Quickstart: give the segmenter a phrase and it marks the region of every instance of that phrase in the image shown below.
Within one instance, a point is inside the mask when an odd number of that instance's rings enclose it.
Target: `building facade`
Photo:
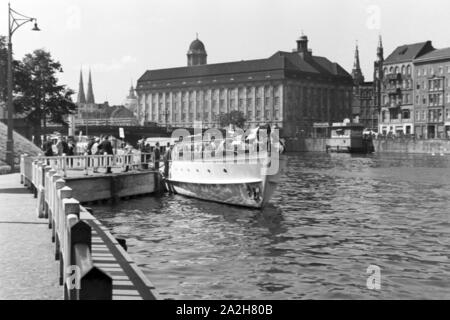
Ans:
[[[415,107],[414,111],[415,121],[415,134],[417,138],[427,138],[431,139],[436,138],[441,139],[443,138],[450,139],[450,48],[435,50],[423,55],[414,61],[415,77]]]
[[[269,123],[282,129],[285,136],[292,136],[309,132],[314,122],[325,122],[340,121],[351,116],[352,94],[353,79],[341,66],[323,57],[314,56],[308,48],[308,37],[302,36],[297,42],[297,48],[290,52],[279,51],[266,59],[214,64],[207,64],[205,46],[197,38],[191,45],[188,52],[188,67],[146,71],[138,81],[136,90],[138,97],[138,116],[141,124],[155,122],[162,126],[185,127],[193,127],[196,121],[201,121],[203,127],[209,128],[218,127],[220,114],[236,110],[241,111],[247,119],[246,126],[251,127]]]
[[[434,50],[430,41],[425,42],[399,46],[393,51],[383,63],[383,74],[381,88],[381,103],[379,123],[379,133],[386,135],[411,135],[415,133],[415,121],[414,117],[415,101],[415,88],[416,84],[414,62],[419,57]]]
[[[430,40],[422,43],[400,46],[387,58],[383,66],[382,106],[380,114],[380,134],[409,135],[419,139],[450,139],[450,133],[450,48],[442,49],[434,49]]]
[[[354,64],[352,71],[352,77],[354,82],[353,93],[352,115],[355,120],[369,129],[374,130],[378,128],[378,111],[375,107],[375,82],[366,82],[360,66],[359,51],[358,46],[356,46]]]

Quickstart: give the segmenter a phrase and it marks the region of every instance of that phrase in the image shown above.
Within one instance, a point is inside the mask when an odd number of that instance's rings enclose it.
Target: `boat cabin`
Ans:
[[[365,144],[363,137],[364,125],[358,124],[345,122],[343,123],[333,123],[330,128],[331,134],[326,143],[326,152],[365,152],[366,149]]]

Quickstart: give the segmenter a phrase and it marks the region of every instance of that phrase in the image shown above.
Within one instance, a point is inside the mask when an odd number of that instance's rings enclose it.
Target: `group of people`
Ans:
[[[75,155],[76,143],[72,137],[69,137],[69,139],[66,139],[66,137],[58,137],[56,143],[51,139],[47,139],[43,144],[42,148],[46,157],[61,156],[65,155],[67,156],[71,156]]]
[[[103,136],[95,138],[91,138],[85,150],[87,155],[113,155],[114,153],[112,144],[110,140],[110,136],[106,135]],[[106,173],[111,175],[112,171],[111,167],[107,167]],[[98,168],[94,167],[94,173],[98,172]]]
[[[59,156],[74,156],[81,153],[88,155],[115,155],[112,141],[114,137],[106,135],[98,137],[92,137],[84,148],[80,145],[78,154],[76,151],[77,144],[73,137],[66,138],[62,136],[56,139],[49,139],[44,143],[42,148],[46,157]],[[168,177],[171,158],[171,152],[173,147],[169,142],[163,151],[158,141],[153,148],[143,138],[138,144],[137,149],[127,142],[122,142],[116,151],[117,155],[132,155],[138,157],[137,162],[134,157],[131,162],[125,166],[124,171],[127,172],[136,163],[140,163],[145,167],[150,162],[151,156],[154,161],[154,169],[159,171],[161,162],[164,168],[164,175]],[[98,173],[98,167],[95,167],[96,159],[89,159],[94,163],[93,173]],[[106,173],[108,174],[112,173],[112,168],[107,166]]]

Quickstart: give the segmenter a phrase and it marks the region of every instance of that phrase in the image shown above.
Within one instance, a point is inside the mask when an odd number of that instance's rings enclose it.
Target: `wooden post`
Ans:
[[[49,182],[51,177],[50,172],[52,169],[48,164],[44,169],[45,174],[44,183],[44,203],[43,214],[43,218],[48,218],[48,206],[49,202],[50,182]],[[52,176],[54,174],[53,172]]]
[[[72,189],[66,186],[62,187],[58,192],[59,197],[57,215],[55,215],[55,260],[59,260],[60,258],[61,234],[65,219],[63,203],[64,199],[70,199],[72,196]]]
[[[54,211],[52,217],[53,217],[52,222],[52,242],[56,242],[56,233],[57,225],[58,221],[57,220],[59,217],[61,213],[60,212],[62,205],[61,207],[61,203],[62,199],[59,196],[59,190],[63,188],[65,185],[65,180],[61,179],[58,179],[55,183],[55,200]]]
[[[52,196],[53,187],[52,178],[56,173],[56,170],[52,169],[51,168],[48,172],[47,176],[46,189],[45,193],[46,195],[46,206],[45,215],[44,213],[45,218],[49,218],[49,217],[51,213],[51,207],[53,199]]]
[[[88,174],[89,161],[90,157],[91,156],[87,155],[85,157],[85,162],[84,160],[85,164],[85,176],[89,175]]]
[[[57,209],[55,209],[57,202],[56,183],[61,177],[58,173],[54,174],[50,180],[51,190],[51,203],[49,213],[49,229],[52,229],[55,211]],[[54,242],[53,234],[52,232],[52,239]]]
[[[66,232],[65,233],[66,223],[66,218],[67,220],[66,212],[74,214],[77,216],[79,215],[79,204],[77,205],[76,200],[70,198],[72,194],[72,189],[68,187],[65,187],[60,190],[61,197],[62,209],[60,213],[58,230],[59,246],[58,250],[59,256],[60,265],[59,267],[60,271],[59,275],[60,285],[64,285],[64,259],[63,255],[65,242]],[[66,201],[70,199],[72,201]]]
[[[80,281],[80,288],[76,290],[75,298],[78,300],[112,300],[112,278],[100,269],[94,266],[91,253],[91,240],[92,234],[91,227],[83,221],[79,221],[75,225],[71,227],[71,264],[79,268],[81,278]]]
[[[32,187],[34,198],[37,198],[37,186],[36,188],[37,180],[37,168],[38,160],[34,160],[33,163],[33,176]]]
[[[42,162],[39,165],[39,176],[38,197],[38,204],[36,209],[36,213],[39,219],[40,218],[44,218],[45,197],[45,164],[46,163]]]
[[[72,199],[65,199],[63,203],[64,203],[64,208],[69,210],[66,213],[66,224],[64,230],[63,260],[63,278],[67,280],[64,281],[64,300],[74,300],[76,292],[72,286],[77,284],[77,274],[73,275],[69,275],[69,270],[70,272],[72,264],[71,257],[71,231],[73,226],[79,221],[79,217],[75,214],[67,214],[72,210],[78,205],[78,213],[79,211],[79,204],[76,200]],[[69,278],[69,276],[75,276],[75,283],[71,282],[72,278]]]
[[[24,168],[25,164],[25,159],[26,155],[24,154],[23,153],[20,157],[20,183],[23,184],[24,184],[24,178],[25,172]]]
[[[62,161],[63,176],[64,178],[67,177],[67,167],[66,169],[67,163],[67,158],[66,154],[63,154]]]

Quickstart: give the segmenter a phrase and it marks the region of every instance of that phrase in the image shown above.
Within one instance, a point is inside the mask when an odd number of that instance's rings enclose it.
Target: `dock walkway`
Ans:
[[[46,222],[36,216],[37,199],[20,183],[19,174],[11,174],[7,175],[0,175],[0,295],[0,300],[9,299],[19,300],[38,299],[58,300],[63,299],[63,291],[59,285],[57,273],[57,266],[55,262],[53,245],[50,240],[51,233]]]
[[[53,222],[53,233],[49,226],[49,221],[37,218],[36,209],[39,205],[37,200],[29,190],[20,184],[20,174],[13,174],[0,176],[0,268],[0,299],[40,299],[57,300],[67,298],[64,291],[60,262],[55,261],[55,247],[51,239],[55,237],[55,226]],[[158,299],[154,286],[146,277],[114,236],[85,208],[80,206],[79,219],[89,226],[91,230],[90,244],[92,264],[112,279],[112,300],[153,300]]]

